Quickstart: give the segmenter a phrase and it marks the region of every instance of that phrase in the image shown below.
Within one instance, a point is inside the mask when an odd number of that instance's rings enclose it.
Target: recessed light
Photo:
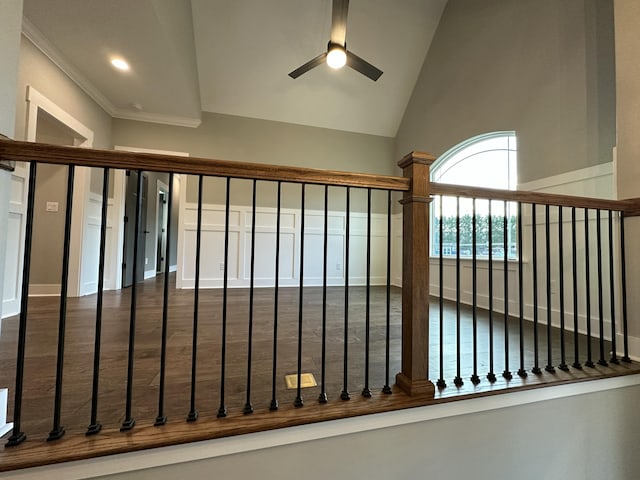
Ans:
[[[129,65],[124,59],[120,58],[112,58],[111,60],[111,64],[116,68],[119,70],[123,71],[127,71],[131,70]]]

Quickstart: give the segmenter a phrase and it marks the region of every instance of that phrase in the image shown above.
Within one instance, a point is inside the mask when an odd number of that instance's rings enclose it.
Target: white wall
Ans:
[[[19,47],[22,9],[22,0],[0,0],[0,54],[0,135],[10,138],[14,138],[14,119],[16,108],[15,104],[16,84],[15,80],[17,76],[19,55]],[[0,320],[3,316],[3,302],[5,287],[11,289],[12,285],[5,283],[7,240],[7,234],[11,208],[11,200],[15,193],[11,172],[0,170]],[[12,424],[6,424],[7,400],[7,388],[0,388],[0,435],[4,435],[12,426]]]
[[[22,10],[22,0],[0,0],[0,8],[3,14],[0,18],[0,64],[2,68],[0,72],[0,126],[0,134],[10,138],[14,138],[15,129],[13,120],[16,112],[15,98],[16,92],[16,79],[18,70],[20,34]],[[11,186],[11,173],[0,169],[0,225],[7,225],[9,220],[9,209]],[[0,294],[4,293],[5,261],[5,254],[7,247],[7,229],[3,227],[0,231]],[[2,302],[0,302],[0,318],[2,318]]]
[[[203,251],[208,253],[201,257],[200,288],[222,287],[224,275],[225,205],[203,205],[201,242]],[[230,209],[229,234],[228,287],[248,287],[250,283],[251,235],[252,216],[251,207],[232,205]],[[279,286],[298,286],[300,267],[301,213],[299,209],[283,209],[280,214],[280,229]],[[277,209],[260,206],[256,212],[255,286],[273,286],[275,274],[275,254]],[[181,202],[178,248],[178,265],[177,288],[193,288],[195,283],[195,254],[197,227],[197,204],[189,203],[183,198]],[[305,209],[304,282],[305,286],[321,286],[323,282],[324,211]],[[344,211],[328,211],[327,285],[344,285],[345,275],[346,217]],[[349,285],[366,285],[367,213],[350,212]],[[371,285],[386,285],[387,227],[387,216],[383,214],[372,214],[371,225]]]

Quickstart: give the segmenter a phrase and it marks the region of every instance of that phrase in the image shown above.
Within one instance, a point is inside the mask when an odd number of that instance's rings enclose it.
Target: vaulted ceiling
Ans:
[[[68,74],[112,116],[188,126],[197,126],[204,111],[393,137],[397,131],[447,0],[350,0],[346,39],[348,48],[382,70],[384,74],[376,83],[349,68],[333,71],[324,64],[294,80],[286,74],[326,50],[331,28],[332,0],[24,0],[24,33]],[[129,72],[116,71],[108,61],[115,56],[123,57],[132,65]]]

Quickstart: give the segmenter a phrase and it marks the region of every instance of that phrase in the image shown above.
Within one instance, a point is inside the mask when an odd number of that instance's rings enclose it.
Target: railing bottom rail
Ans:
[[[195,422],[175,421],[159,427],[150,423],[137,425],[135,429],[123,433],[116,428],[102,430],[99,435],[70,434],[55,442],[34,439],[15,448],[7,448],[0,452],[0,472],[22,469],[161,447],[183,444],[327,421],[430,405],[545,387],[555,384],[564,384],[629,375],[640,374],[640,364],[634,362],[600,366],[596,368],[569,372],[558,371],[554,374],[547,373],[525,379],[516,378],[510,381],[500,378],[493,385],[486,382],[476,386],[467,381],[463,388],[437,391],[435,398],[430,395],[407,395],[397,386],[392,387],[393,395],[388,395],[381,391],[373,391],[370,399],[356,394],[349,402],[337,401],[326,404],[310,403],[303,408],[296,408],[291,404],[273,412],[267,408],[257,409],[249,416],[239,411],[230,413],[224,418],[202,416]]]

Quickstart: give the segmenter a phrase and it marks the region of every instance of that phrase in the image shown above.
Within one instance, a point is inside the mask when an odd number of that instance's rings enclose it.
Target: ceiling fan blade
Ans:
[[[327,55],[326,51],[288,74],[291,78],[295,79],[312,69],[321,64],[325,62],[325,60]]]
[[[362,74],[374,81],[377,81],[379,77],[384,73],[377,68],[353,53],[347,50],[347,65]]]
[[[333,0],[332,12],[331,43],[335,43],[342,46],[345,46],[346,38],[346,34],[347,20],[349,0]]]

